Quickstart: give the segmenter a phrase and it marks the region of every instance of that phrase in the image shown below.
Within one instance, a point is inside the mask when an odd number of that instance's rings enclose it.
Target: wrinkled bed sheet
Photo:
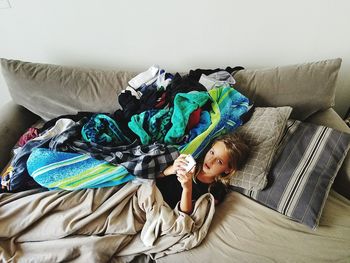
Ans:
[[[214,215],[215,207],[213,197],[209,194],[204,195],[196,202],[194,210],[191,215],[184,214],[177,209],[173,210],[164,202],[161,194],[154,184],[129,182],[122,187],[117,187],[68,191],[63,190],[43,191],[34,190],[11,194],[0,194],[0,262],[7,262],[11,261],[20,262],[58,262],[62,261],[83,262],[98,262],[119,261],[118,259],[126,259],[135,254],[144,253],[155,259],[170,254],[190,249],[200,244],[206,235]]]
[[[235,192],[230,193],[222,204],[217,207],[213,221],[207,236],[200,246],[190,250],[158,259],[156,263],[187,262],[257,262],[261,263],[270,262],[350,262],[350,201],[331,189],[321,217],[319,227],[314,231],[305,226],[293,221],[282,215],[268,208],[261,205],[245,196]]]

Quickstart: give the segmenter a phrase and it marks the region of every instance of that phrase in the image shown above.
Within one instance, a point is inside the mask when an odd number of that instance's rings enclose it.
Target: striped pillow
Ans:
[[[331,186],[338,171],[349,149],[350,141],[350,134],[340,132],[330,128],[313,124],[297,121],[289,120],[285,134],[281,141],[276,155],[277,157],[273,166],[268,176],[268,185],[263,191],[251,191],[240,188],[234,188],[238,191],[279,212],[296,221],[315,229],[318,225],[321,214]]]

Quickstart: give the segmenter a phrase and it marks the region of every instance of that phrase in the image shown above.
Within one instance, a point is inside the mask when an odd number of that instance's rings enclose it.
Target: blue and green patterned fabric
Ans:
[[[188,154],[192,154],[196,159],[213,139],[223,134],[231,132],[238,128],[242,123],[241,116],[248,111],[249,99],[231,87],[227,86],[217,88],[213,89],[208,92],[212,101],[210,114],[211,122],[210,127],[187,144],[183,145],[179,148],[181,153]]]
[[[131,143],[130,139],[124,135],[122,131],[114,120],[108,116],[104,114],[96,114],[90,118],[88,122],[83,126],[81,132],[83,139],[87,142],[91,142],[96,143],[102,145],[120,145],[127,144]]]
[[[108,163],[108,162],[95,159],[85,154],[62,152],[52,150],[44,148],[36,148],[31,153],[27,161],[27,166],[28,172],[36,182],[45,187],[51,189],[59,188],[60,189],[73,190],[87,188],[93,188],[119,185],[135,178],[136,177],[131,174],[122,166],[115,166]]]

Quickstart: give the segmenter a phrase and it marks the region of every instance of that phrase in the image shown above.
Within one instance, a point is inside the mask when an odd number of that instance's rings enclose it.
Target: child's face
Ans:
[[[203,163],[203,167],[202,169],[206,176],[214,178],[224,173],[229,173],[234,169],[230,168],[229,161],[229,156],[224,143],[219,141],[218,141],[211,147],[205,156]]]

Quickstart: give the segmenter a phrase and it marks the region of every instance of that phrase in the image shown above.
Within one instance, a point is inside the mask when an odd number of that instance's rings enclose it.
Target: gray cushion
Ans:
[[[33,63],[14,60],[1,59],[2,72],[10,93],[14,101],[40,116],[45,120],[48,120],[66,114],[75,114],[80,111],[99,112],[107,112],[111,113],[120,107],[117,98],[118,93],[127,86],[127,81],[131,79],[135,74],[130,72],[120,71],[107,71],[82,68],[76,68],[38,63]]]
[[[126,87],[127,83],[135,74],[130,72],[120,71],[107,71],[68,67],[37,63],[33,63],[14,60],[1,59],[2,71],[12,97],[15,102],[23,106],[47,120],[65,114],[74,114],[79,111],[106,112],[111,112],[120,107],[117,100],[117,94]],[[279,67],[270,69],[250,70],[241,70],[234,75],[237,82],[237,90],[254,101],[256,106],[293,106],[292,118],[303,120],[315,112],[327,109],[334,105],[335,83],[342,59],[336,59],[290,66]]]
[[[271,166],[278,144],[285,129],[287,121],[292,110],[292,107],[280,107],[276,108],[270,107],[256,107],[249,121],[239,128],[236,132],[244,138],[250,149],[249,157],[246,163],[242,169],[236,172],[230,181],[230,185],[238,186],[248,190],[261,190],[267,185],[267,175]]]
[[[250,99],[257,106],[276,106],[291,106],[293,110],[291,117],[300,120],[304,120],[312,114],[318,111],[327,109],[334,106],[335,90],[335,84],[341,63],[341,58],[326,60],[317,62],[295,65],[264,69],[250,70],[250,69],[238,71],[234,76],[237,82],[235,88]]]
[[[250,191],[239,189],[239,191],[265,205],[285,215],[294,220],[304,224],[314,229],[317,227],[322,211],[325,202],[334,179],[349,149],[350,143],[350,134],[340,132],[328,127],[297,121],[289,121],[287,131],[276,154],[278,157],[268,176],[268,184],[265,190],[259,191]]]
[[[350,129],[345,123],[343,119],[331,108],[325,111],[319,112],[311,116],[305,121],[321,125],[326,126],[343,132],[350,133]],[[334,182],[333,187],[336,191],[346,197],[350,200],[350,190],[349,192],[350,186],[350,154],[349,151],[336,177]]]

